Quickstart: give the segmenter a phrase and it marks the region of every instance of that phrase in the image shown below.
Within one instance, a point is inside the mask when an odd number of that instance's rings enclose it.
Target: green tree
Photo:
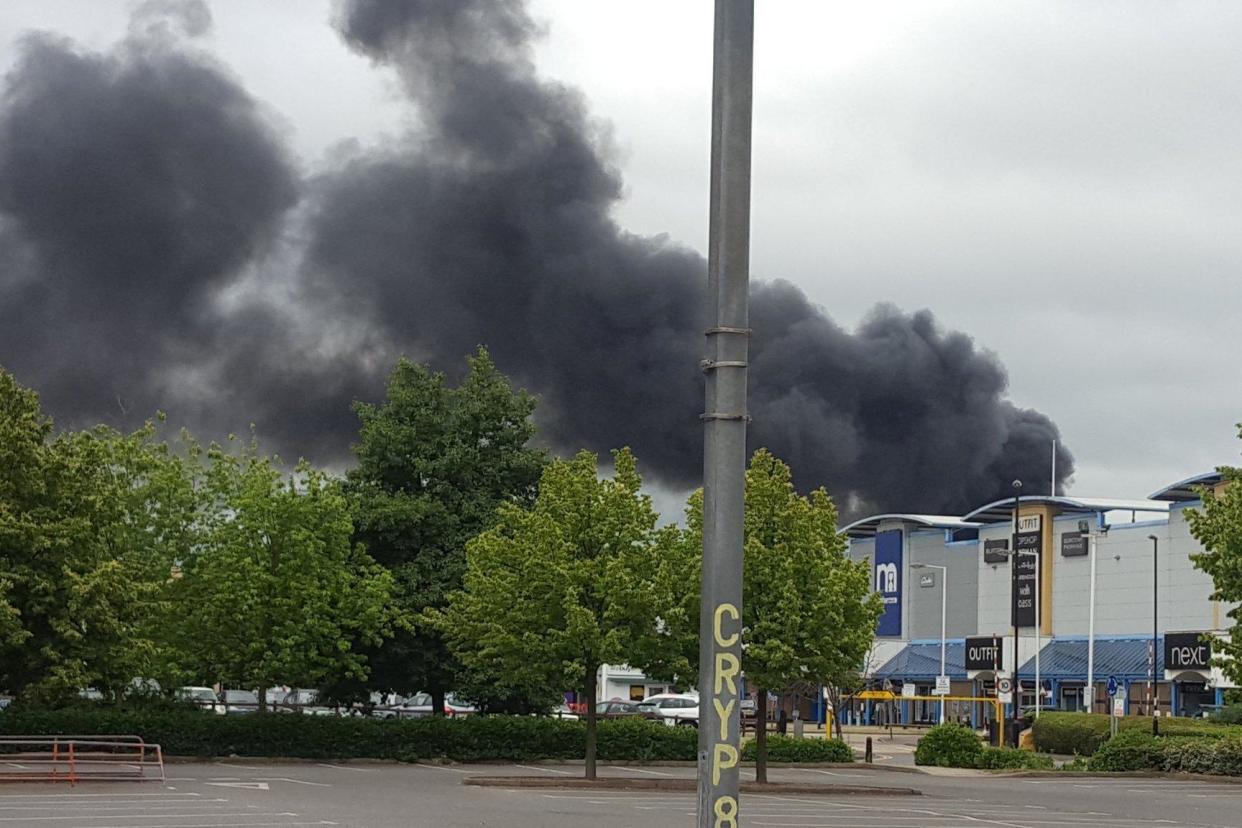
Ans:
[[[154,422],[128,436],[103,427],[52,437],[52,422],[40,412],[37,396],[0,370],[0,576],[5,592],[0,601],[0,687],[45,702],[63,701],[84,686],[94,686],[118,700],[135,678],[155,678],[163,661],[155,640],[159,626],[153,622],[163,604],[174,560],[188,548],[195,496],[183,461],[158,439]]]
[[[1216,491],[1209,489],[1202,492],[1202,507],[1186,511],[1192,535],[1201,543],[1205,551],[1193,558],[1196,567],[1210,575],[1214,586],[1212,599],[1236,605],[1227,614],[1233,622],[1228,642],[1222,642],[1219,663],[1226,675],[1236,683],[1242,683],[1242,628],[1238,625],[1242,617],[1242,582],[1242,467],[1221,466],[1218,470],[1222,475],[1222,487]],[[1242,440],[1242,424],[1238,424],[1238,435]]]
[[[586,777],[595,777],[597,672],[603,663],[628,663],[643,669],[665,669],[680,662],[685,642],[674,641],[661,621],[667,610],[659,601],[667,592],[658,588],[655,573],[676,530],[656,528],[657,517],[649,497],[643,495],[634,457],[627,449],[614,452],[615,474],[610,480],[598,477],[596,456],[584,451],[571,460],[551,462],[541,477],[538,498],[530,511],[509,503],[500,508],[496,525],[468,544],[463,589],[452,594],[447,611],[429,613],[429,619],[447,636],[460,660],[529,693],[547,692],[550,700],[562,687],[580,690],[587,702]]]
[[[483,348],[467,360],[469,372],[457,388],[447,385],[444,375],[402,358],[392,372],[383,405],[355,404],[362,430],[355,451],[359,465],[348,474],[348,490],[356,505],[356,537],[395,578],[398,604],[412,615],[425,609],[446,607],[448,594],[459,587],[465,567],[465,543],[491,526],[500,504],[530,505],[546,458],[543,452],[529,446],[535,430],[531,419],[536,400],[523,391],[514,391]],[[420,621],[372,654],[374,673],[369,684],[376,689],[406,693],[424,690],[432,694],[434,711],[443,711],[445,691],[452,689],[459,668],[438,630]]]
[[[377,645],[403,622],[393,603],[393,578],[352,541],[354,516],[339,483],[304,462],[288,477],[251,446],[238,453],[227,453],[217,446],[210,447],[201,483],[202,511],[195,548],[181,563],[179,577],[173,579],[174,637],[186,674],[247,688],[258,687],[261,710],[265,704],[265,689],[282,684],[315,686],[341,674],[365,680],[367,667],[363,647]]]
[[[802,498],[794,488],[789,467],[763,448],[753,454],[745,482],[742,672],[758,688],[756,779],[766,783],[766,695],[800,682],[828,683],[859,668],[868,653],[881,606],[872,589],[867,565],[847,558],[847,540],[837,533],[837,509],[822,487]],[[687,511],[686,548],[701,556],[702,532],[702,491],[694,493]],[[685,584],[694,591],[696,607],[698,582]]]

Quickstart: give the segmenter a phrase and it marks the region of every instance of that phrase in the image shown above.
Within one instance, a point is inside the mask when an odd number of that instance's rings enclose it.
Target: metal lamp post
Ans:
[[[1156,666],[1158,639],[1158,537],[1154,535],[1148,535],[1153,545],[1153,632],[1151,642],[1151,654],[1149,672],[1150,677],[1149,688],[1152,717],[1152,731],[1154,737],[1159,735],[1158,693],[1156,682]]]
[[[1026,555],[1034,558],[1036,567],[1035,602],[1035,674],[1036,718],[1039,718],[1042,711],[1042,685],[1040,665],[1040,656],[1042,648],[1041,609],[1041,595],[1042,555],[1040,551],[1024,551],[1020,552],[1015,548],[1013,555]]]
[[[926,569],[939,570],[941,574],[942,597],[941,606],[941,639],[940,662],[940,684],[944,683],[946,676],[946,660],[947,638],[946,634],[947,604],[947,566],[921,563],[910,563],[910,569]],[[939,723],[943,724],[946,719],[946,704],[942,695],[940,703]]]
[[[1014,649],[1012,670],[1013,676],[1013,699],[1014,747],[1017,747],[1017,729],[1016,724],[1019,718],[1021,693],[1021,688],[1019,678],[1019,632],[1017,612],[1017,595],[1016,591],[1017,577],[1017,554],[1010,554],[1011,572],[1011,619],[1013,626],[1013,635]],[[1022,480],[1015,479],[1012,484],[1014,491],[1012,552],[1016,552],[1017,539],[1019,526],[1020,492],[1022,485]]]
[[[697,826],[701,828],[739,824],[740,702],[742,693],[741,658],[744,480],[746,459],[750,210],[754,0],[715,0],[713,88],[707,283],[709,304],[706,357],[700,364],[705,374],[703,518],[699,681],[702,716],[699,731]]]
[[[1098,546],[1098,537],[1108,532],[1108,525],[1103,523],[1102,515],[1096,518],[1099,525],[1097,529],[1089,532],[1090,548],[1089,613],[1087,683],[1086,691],[1087,713],[1094,713],[1095,701],[1094,653],[1095,637],[1095,613]]]

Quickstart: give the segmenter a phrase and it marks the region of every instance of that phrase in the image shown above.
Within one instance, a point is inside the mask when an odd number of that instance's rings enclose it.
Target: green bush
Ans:
[[[1162,753],[1167,739],[1154,737],[1148,732],[1132,729],[1120,733],[1100,746],[1092,756],[1088,764],[1089,769],[1093,771],[1124,771],[1157,770],[1163,769]]]
[[[1101,744],[1109,738],[1109,716],[1097,714],[1044,712],[1037,720],[1032,727],[1036,750],[1046,753],[1089,756],[1094,754]]]
[[[374,758],[406,761],[445,758],[461,761],[525,761],[541,759],[582,759],[585,752],[585,722],[525,716],[481,716],[392,720],[287,714],[220,716],[192,711],[134,712],[87,709],[39,710],[9,709],[0,714],[0,734],[57,735],[134,734],[161,746],[165,755],[202,757],[255,756],[318,759]],[[603,760],[695,760],[697,753],[697,731],[692,728],[675,728],[643,720],[609,720],[598,723],[598,757]]]
[[[1040,754],[1014,748],[1001,748],[985,747],[977,761],[976,768],[997,770],[1002,769],[1016,770],[1020,769],[1041,770],[1049,770],[1054,769],[1055,765],[1051,757],[1045,754]]]
[[[1242,704],[1231,704],[1222,708],[1213,714],[1210,720],[1221,724],[1234,725],[1242,725]]]
[[[1242,740],[1230,738],[1209,740],[1181,738],[1167,742],[1161,749],[1161,769],[1173,772],[1242,776]]]
[[[934,726],[918,742],[915,753],[915,764],[948,767],[972,768],[977,766],[983,751],[983,743],[971,728],[952,723],[947,723]]]
[[[817,763],[821,762],[844,763],[854,761],[853,750],[842,741],[835,739],[796,738],[772,734],[767,737],[767,755],[770,762]],[[757,748],[755,740],[750,740],[742,747],[742,760],[754,762]]]

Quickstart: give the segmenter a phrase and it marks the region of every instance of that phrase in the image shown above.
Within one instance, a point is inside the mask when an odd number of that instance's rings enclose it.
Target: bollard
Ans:
[[[864,759],[865,763],[869,764],[873,763],[873,752],[872,737],[868,736],[865,742],[865,757]]]

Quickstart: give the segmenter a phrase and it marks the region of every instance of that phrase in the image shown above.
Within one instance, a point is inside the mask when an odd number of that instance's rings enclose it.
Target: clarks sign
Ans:
[[[1172,672],[1188,670],[1203,672],[1210,672],[1212,656],[1210,639],[1197,632],[1186,632],[1182,633],[1166,633],[1164,640],[1164,661],[1165,669]]]

